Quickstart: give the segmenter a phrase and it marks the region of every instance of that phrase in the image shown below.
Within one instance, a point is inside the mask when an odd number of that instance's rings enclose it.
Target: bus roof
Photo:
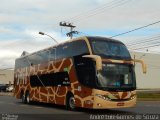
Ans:
[[[109,42],[114,42],[124,44],[122,42],[114,39],[105,37],[95,36],[85,36],[90,40],[95,40],[95,39],[108,41]]]
[[[95,39],[108,41],[113,42],[124,44],[122,42],[117,40],[105,37],[95,36],[81,36],[83,37],[74,38],[63,42],[49,47],[47,48],[45,48],[41,50],[35,52],[22,56],[21,56],[18,58],[17,59],[23,58],[27,56],[29,56],[33,54],[38,53],[38,52],[47,50],[51,48],[57,47],[57,46],[65,44],[71,42],[83,39],[87,38],[89,40],[95,40]]]

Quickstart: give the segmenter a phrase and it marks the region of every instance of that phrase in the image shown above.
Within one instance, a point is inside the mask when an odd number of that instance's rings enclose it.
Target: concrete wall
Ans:
[[[144,61],[147,65],[147,73],[145,74],[142,73],[142,68],[140,64],[138,63],[137,63],[135,68],[136,74],[137,84],[137,88],[141,88],[145,89],[149,88],[153,89],[160,88],[160,54],[142,53],[135,53],[131,52],[132,57],[133,59],[134,54],[136,55],[136,59],[140,59],[144,60]]]
[[[10,81],[12,85],[13,84],[14,74],[13,70],[1,70],[0,68],[0,84],[9,84],[9,80]]]

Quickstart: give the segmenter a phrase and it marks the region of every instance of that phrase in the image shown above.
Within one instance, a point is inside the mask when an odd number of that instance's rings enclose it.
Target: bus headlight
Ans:
[[[134,95],[130,97],[131,100],[135,98],[137,96],[135,95]]]
[[[107,100],[112,100],[106,95],[96,94],[96,96],[102,99]]]

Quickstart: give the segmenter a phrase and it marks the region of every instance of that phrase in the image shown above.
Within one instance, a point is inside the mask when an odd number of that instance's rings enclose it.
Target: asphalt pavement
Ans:
[[[101,110],[80,109],[78,109],[75,111],[70,111],[65,109],[65,106],[61,106],[57,105],[40,103],[24,104],[19,100],[11,96],[0,96],[0,119],[5,120],[7,120],[6,118],[10,118],[8,120],[37,120],[35,119],[42,120],[53,120],[57,119],[59,120],[64,119],[75,120],[73,119],[77,120],[82,119],[80,120],[87,119],[89,120],[94,119],[110,119],[108,120],[117,119],[127,119],[125,120],[132,119],[139,119],[141,118],[146,119],[150,119],[154,118],[156,119],[160,119],[160,101],[138,101],[136,107],[132,108],[109,109]],[[138,118],[137,116],[138,114]]]

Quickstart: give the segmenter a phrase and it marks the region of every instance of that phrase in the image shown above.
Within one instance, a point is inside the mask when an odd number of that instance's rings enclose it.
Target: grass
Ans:
[[[151,93],[139,92],[141,93],[137,93],[137,96],[138,100],[156,100],[160,101],[160,93]]]

